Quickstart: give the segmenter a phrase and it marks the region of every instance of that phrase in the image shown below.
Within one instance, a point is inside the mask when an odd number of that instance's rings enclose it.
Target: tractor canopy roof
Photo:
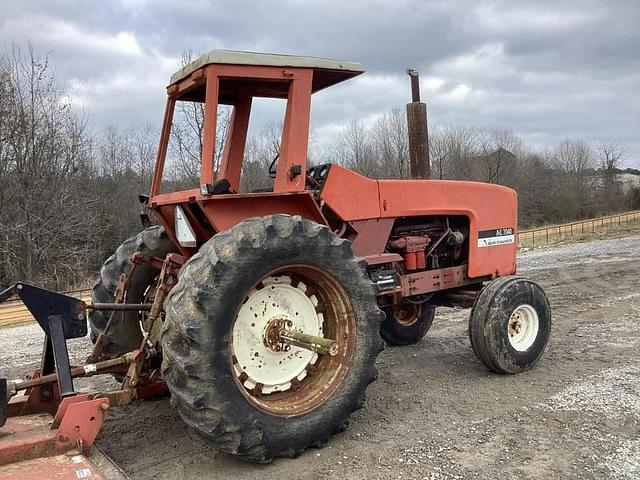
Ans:
[[[188,77],[197,70],[207,65],[213,64],[226,65],[266,66],[271,67],[300,68],[313,69],[312,91],[315,92],[361,74],[365,71],[360,63],[314,57],[279,54],[273,54],[227,50],[211,50],[187,65],[174,74],[170,80],[170,85],[175,84]]]

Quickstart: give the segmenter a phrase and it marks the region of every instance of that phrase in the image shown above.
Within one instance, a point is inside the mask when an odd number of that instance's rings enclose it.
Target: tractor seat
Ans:
[[[209,195],[213,195],[228,194],[233,193],[231,190],[231,184],[227,179],[223,178],[215,180],[212,184],[203,185],[203,190],[206,189],[206,194],[204,191],[203,194]]]

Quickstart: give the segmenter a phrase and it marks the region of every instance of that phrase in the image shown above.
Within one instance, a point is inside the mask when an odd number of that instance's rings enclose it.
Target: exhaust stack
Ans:
[[[420,101],[419,79],[419,75],[417,71],[413,69],[407,69],[406,72],[411,78],[411,82],[412,102],[406,105],[407,120],[411,177],[418,179],[425,179],[430,177],[430,167],[428,141],[427,111],[426,104]]]

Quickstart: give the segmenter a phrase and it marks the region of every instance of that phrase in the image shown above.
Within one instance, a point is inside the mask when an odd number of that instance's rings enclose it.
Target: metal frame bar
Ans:
[[[8,414],[8,401],[7,382],[7,378],[0,378],[0,428],[6,423],[6,421]]]
[[[278,193],[291,192],[301,192],[305,190],[305,180],[313,74],[313,68],[287,68],[264,66],[245,66],[212,64],[195,71],[186,78],[168,88],[168,95],[150,194],[150,204],[154,203],[160,193],[163,174],[176,102],[182,94],[204,84],[205,88],[205,103],[203,144],[200,173],[200,185],[211,184],[218,178],[226,178],[230,183],[233,190],[237,191],[238,187],[253,96],[261,96],[248,88],[233,105],[234,109],[233,120],[226,139],[223,155],[217,173],[214,164],[218,107],[221,103],[219,96],[221,79],[250,79],[287,82],[289,86],[286,98],[287,103],[280,148],[280,156],[273,191]],[[190,198],[185,192],[177,192],[180,198]]]
[[[68,352],[63,325],[63,319],[61,315],[53,315],[49,317],[50,336],[47,336],[45,341],[51,345],[55,364],[55,369],[61,397],[67,397],[75,394]]]

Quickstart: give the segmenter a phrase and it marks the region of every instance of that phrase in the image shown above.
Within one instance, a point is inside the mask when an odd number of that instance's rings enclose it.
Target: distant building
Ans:
[[[593,186],[603,188],[608,185],[626,194],[636,188],[640,188],[640,174],[626,172],[616,173],[612,173],[610,177],[606,175],[605,171],[601,170],[595,170],[591,176]]]
[[[511,175],[515,164],[516,156],[511,152],[501,147],[492,152],[479,155],[475,155],[467,157],[470,165],[470,169],[472,173],[471,178],[477,180],[493,183],[504,183]]]
[[[496,150],[492,152],[485,154],[470,156],[469,158],[472,160],[479,160],[484,161],[490,163],[500,163],[506,161],[513,161],[517,157],[513,153],[501,147]]]
[[[640,188],[640,174],[628,173],[620,173],[615,175],[615,181],[619,183],[622,187],[623,191],[628,192],[635,188]]]

